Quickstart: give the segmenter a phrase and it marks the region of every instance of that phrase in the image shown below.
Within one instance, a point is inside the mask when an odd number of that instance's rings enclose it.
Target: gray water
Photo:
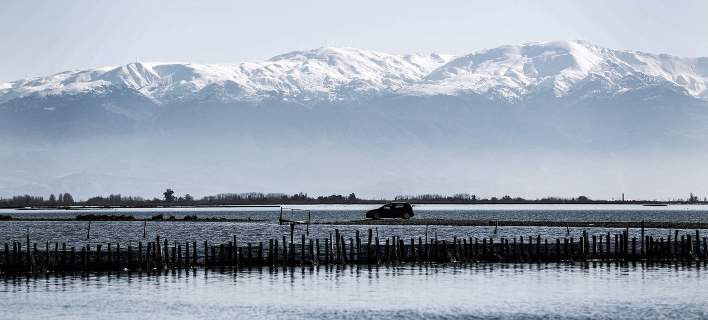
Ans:
[[[280,208],[184,208],[81,210],[0,210],[0,214],[31,217],[56,217],[72,218],[79,214],[126,214],[138,217],[149,217],[157,214],[181,216],[195,214],[200,217],[221,217],[258,220],[251,222],[183,222],[147,222],[143,238],[143,221],[93,221],[89,230],[88,221],[0,221],[0,243],[16,241],[25,242],[28,232],[33,243],[57,242],[77,247],[87,243],[94,244],[112,242],[126,245],[153,240],[158,236],[171,242],[204,241],[215,243],[225,243],[235,238],[239,243],[267,241],[273,238],[291,237],[289,226],[277,224]],[[435,217],[453,219],[585,221],[641,221],[708,222],[708,206],[694,206],[645,207],[634,205],[420,205],[415,208],[416,218],[426,218]],[[615,228],[515,227],[459,226],[389,225],[369,226],[336,225],[297,225],[294,234],[295,240],[305,233],[307,238],[329,238],[336,227],[348,238],[353,238],[357,230],[365,240],[370,227],[379,238],[396,236],[406,239],[422,237],[443,239],[462,238],[506,238],[535,236],[540,235],[545,238],[579,237],[584,230],[592,235],[613,234],[624,230]],[[287,218],[302,219],[310,212],[313,221],[339,221],[361,219],[364,211],[377,206],[345,205],[315,205],[294,207],[300,211],[285,210]],[[663,229],[647,229],[645,234],[660,238],[675,235],[673,230]],[[640,229],[630,229],[630,236],[640,237]],[[695,230],[680,230],[678,235],[695,234]],[[702,236],[708,235],[708,230],[699,230]]]
[[[0,319],[322,319],[708,319],[708,272],[701,268],[676,267],[616,266],[589,267],[551,264],[545,265],[528,264],[514,265],[483,264],[478,265],[453,266],[357,268],[334,269],[330,268],[258,269],[236,273],[199,271],[190,273],[181,272],[155,276],[103,275],[4,279],[0,283]]]
[[[578,221],[652,221],[673,222],[677,221],[688,222],[708,222],[708,206],[700,205],[672,205],[665,207],[647,207],[639,205],[561,205],[524,204],[520,205],[414,205],[416,218],[446,219],[489,220]],[[21,218],[72,218],[80,214],[91,214],[130,215],[140,218],[150,217],[157,214],[168,216],[173,215],[178,218],[194,214],[201,218],[216,218],[247,219],[277,221],[281,209],[274,207],[203,207],[199,208],[101,209],[45,210],[28,210],[0,209],[0,214]],[[300,220],[305,218],[309,211],[313,221],[343,221],[364,219],[364,212],[380,205],[284,205],[286,216]]]

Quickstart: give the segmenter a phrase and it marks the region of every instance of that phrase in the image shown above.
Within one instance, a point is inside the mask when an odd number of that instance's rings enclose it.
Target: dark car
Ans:
[[[403,202],[392,202],[386,204],[379,208],[367,211],[366,218],[374,219],[389,218],[399,218],[408,219],[414,216],[413,212],[412,207],[409,203]]]

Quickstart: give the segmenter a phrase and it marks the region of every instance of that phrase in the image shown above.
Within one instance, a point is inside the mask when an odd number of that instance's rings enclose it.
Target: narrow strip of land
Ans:
[[[363,220],[356,220],[329,222],[313,222],[313,224],[359,225],[427,225],[450,226],[518,226],[541,227],[591,227],[614,228],[659,228],[682,229],[708,229],[708,222],[687,222],[639,221],[546,221],[542,220],[538,221],[512,220],[474,220],[452,219],[411,219],[407,220],[399,219],[383,219],[377,220],[365,219]]]

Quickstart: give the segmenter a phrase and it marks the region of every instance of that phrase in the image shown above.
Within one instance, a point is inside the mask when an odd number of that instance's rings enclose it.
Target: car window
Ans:
[[[390,209],[391,209],[391,205],[385,205],[383,208],[387,210]]]
[[[400,208],[404,208],[404,205],[402,204],[397,204],[396,203],[395,208],[399,209]]]

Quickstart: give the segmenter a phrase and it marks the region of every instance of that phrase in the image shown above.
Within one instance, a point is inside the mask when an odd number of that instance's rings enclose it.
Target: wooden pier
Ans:
[[[235,238],[225,243],[210,243],[206,241],[173,242],[157,237],[152,241],[129,244],[111,243],[87,245],[77,248],[54,242],[37,243],[31,241],[7,243],[0,249],[0,275],[51,273],[103,272],[154,272],[195,268],[220,269],[231,268],[235,270],[246,267],[379,265],[449,263],[554,263],[598,262],[671,264],[676,263],[700,266],[708,264],[708,240],[696,230],[694,235],[683,234],[679,237],[678,232],[659,238],[649,236],[629,238],[629,231],[614,234],[590,235],[584,231],[581,237],[545,238],[538,236],[507,238],[473,238],[427,239],[421,237],[405,239],[398,237],[376,238],[370,228],[365,236],[357,233],[346,236],[335,228],[327,239],[306,238],[304,234],[298,238],[293,236],[253,243],[238,243]]]

